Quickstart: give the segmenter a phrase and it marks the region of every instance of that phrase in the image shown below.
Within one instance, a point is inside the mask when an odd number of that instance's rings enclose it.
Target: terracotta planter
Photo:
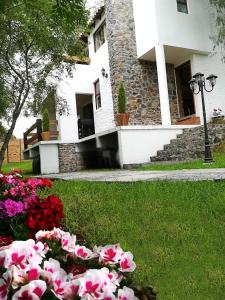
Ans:
[[[42,139],[44,141],[46,141],[50,140],[50,132],[48,131],[44,132],[41,133]]]
[[[116,122],[117,126],[127,126],[129,121],[129,114],[125,113],[120,113],[122,114],[117,114],[116,117]]]

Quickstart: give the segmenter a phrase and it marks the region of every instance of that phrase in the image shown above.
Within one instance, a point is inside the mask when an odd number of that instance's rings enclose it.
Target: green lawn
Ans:
[[[179,162],[166,164],[160,163],[162,164],[145,165],[138,168],[136,169],[139,170],[144,170],[148,171],[153,170],[172,170],[191,169],[199,169],[218,168],[225,168],[225,153],[221,153],[219,154],[214,154],[213,156],[214,162],[211,164],[205,164],[203,163],[203,159],[201,159],[185,162]]]
[[[122,247],[133,252],[138,266],[134,279],[136,283],[145,284],[153,284],[159,291],[159,299],[164,300],[221,300],[225,298],[225,182],[148,182],[124,184],[120,183],[103,183],[63,181],[54,181],[53,192],[63,199],[67,219],[66,224],[73,233],[80,229],[87,239],[92,245],[120,242]]]
[[[2,171],[7,173],[11,171],[13,169],[18,169],[23,171],[21,172],[25,175],[32,174],[32,161],[22,161],[24,162],[12,163],[3,164],[2,169]]]

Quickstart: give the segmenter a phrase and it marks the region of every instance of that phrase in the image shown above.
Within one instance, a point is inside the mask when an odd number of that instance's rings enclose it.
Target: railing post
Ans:
[[[38,141],[41,141],[42,139],[41,135],[42,131],[42,120],[41,119],[37,119],[36,121],[37,127],[37,133]]]
[[[27,135],[25,132],[23,135],[24,145],[24,149],[27,149],[28,146],[27,141]]]

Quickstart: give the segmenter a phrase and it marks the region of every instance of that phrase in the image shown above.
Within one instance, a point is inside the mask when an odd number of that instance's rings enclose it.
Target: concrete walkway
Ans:
[[[184,181],[188,181],[217,180],[225,180],[225,169],[199,169],[187,170],[165,171],[143,171],[123,170],[101,171],[102,170],[89,171],[85,171],[69,173],[57,174],[52,174],[41,176],[46,177],[51,179],[72,180],[94,181],[105,182],[129,182],[144,181],[163,180]]]

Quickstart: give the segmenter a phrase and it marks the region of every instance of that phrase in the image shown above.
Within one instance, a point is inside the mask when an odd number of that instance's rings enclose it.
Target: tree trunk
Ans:
[[[13,116],[13,118],[12,123],[3,140],[3,143],[0,150],[0,169],[2,168],[2,164],[3,164],[5,153],[8,146],[10,140],[12,136],[16,123],[17,120],[19,116],[19,114],[17,114]]]

